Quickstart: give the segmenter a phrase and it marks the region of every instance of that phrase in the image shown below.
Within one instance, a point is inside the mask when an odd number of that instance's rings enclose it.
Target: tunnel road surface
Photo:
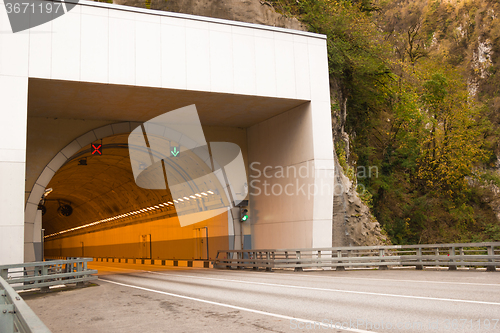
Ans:
[[[361,270],[340,272],[334,271],[322,271],[296,272],[291,271],[259,272],[254,271],[175,268],[95,262],[88,266],[99,271],[99,286],[66,292],[93,293],[89,299],[81,301],[84,312],[96,310],[95,314],[88,314],[78,330],[71,329],[72,333],[85,332],[364,332],[500,332],[500,272],[470,271]],[[27,299],[28,303],[50,328],[55,321],[50,312],[39,314],[34,303],[42,299]],[[52,332],[70,332],[66,329]]]

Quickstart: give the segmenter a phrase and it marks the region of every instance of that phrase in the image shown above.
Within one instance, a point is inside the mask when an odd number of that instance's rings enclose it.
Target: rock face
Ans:
[[[472,179],[468,179],[468,184],[471,186],[483,189],[483,194],[480,199],[490,207],[497,221],[500,221],[500,186],[491,181],[487,182],[482,182]],[[494,165],[488,168],[489,171],[493,173],[496,177],[500,177],[500,157],[497,155],[497,159]]]
[[[265,1],[253,0],[113,0],[113,3],[123,5],[145,8],[147,3],[150,4],[151,9],[174,12],[238,21],[286,28],[306,31],[307,27],[295,18],[288,18],[276,12],[272,6]]]
[[[489,204],[497,218],[498,221],[500,221],[500,188],[497,186],[492,184],[488,187],[493,195],[492,198],[485,197],[487,198],[483,199]]]
[[[369,246],[389,244],[388,238],[381,233],[380,225],[371,213],[369,207],[364,204],[359,197],[353,184],[344,174],[335,154],[335,189],[333,211],[333,222],[332,247],[343,246]]]

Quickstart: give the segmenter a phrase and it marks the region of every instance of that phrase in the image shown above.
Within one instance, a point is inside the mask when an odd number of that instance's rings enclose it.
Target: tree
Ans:
[[[467,91],[459,77],[452,77],[448,78],[439,73],[435,73],[423,84],[422,105],[428,113],[430,130],[429,136],[422,143],[421,155],[418,160],[419,164],[418,178],[425,181],[425,187],[439,192],[446,195],[449,199],[462,200],[468,189],[468,177],[472,177],[474,168],[481,161],[485,161],[489,155],[485,147],[484,135],[488,128],[488,124],[480,119],[481,110],[477,104],[468,98]]]

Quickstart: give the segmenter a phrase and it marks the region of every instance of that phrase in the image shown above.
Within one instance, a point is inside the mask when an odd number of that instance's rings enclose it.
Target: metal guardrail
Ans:
[[[29,307],[25,302],[9,284],[4,279],[0,277],[0,333],[12,333],[16,332],[27,333],[51,333],[50,331]]]
[[[91,270],[87,269],[87,262],[93,261],[93,258],[69,258],[65,260],[53,260],[41,262],[32,262],[0,266],[0,275],[7,283],[11,285],[14,290],[23,290],[35,288],[39,288],[43,291],[47,291],[50,286],[74,283],[78,285],[97,279],[97,277],[90,274],[97,274],[97,270]]]
[[[430,244],[416,245],[369,246],[355,247],[312,248],[308,249],[273,249],[251,250],[219,250],[214,261],[214,268],[247,268],[272,270],[274,268],[294,268],[299,271],[306,267],[312,268],[317,267],[334,267],[338,270],[342,270],[348,267],[377,267],[381,269],[388,269],[388,266],[414,266],[418,269],[423,269],[424,266],[448,266],[450,270],[455,270],[458,266],[467,267],[485,266],[488,271],[496,271],[496,266],[500,267],[500,242],[486,242],[481,243]]]

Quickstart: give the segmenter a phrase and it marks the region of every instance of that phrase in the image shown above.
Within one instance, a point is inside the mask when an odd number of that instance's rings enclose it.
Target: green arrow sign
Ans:
[[[171,153],[175,158],[180,152],[181,151],[177,151],[177,147],[174,147],[173,151],[171,151]]]

